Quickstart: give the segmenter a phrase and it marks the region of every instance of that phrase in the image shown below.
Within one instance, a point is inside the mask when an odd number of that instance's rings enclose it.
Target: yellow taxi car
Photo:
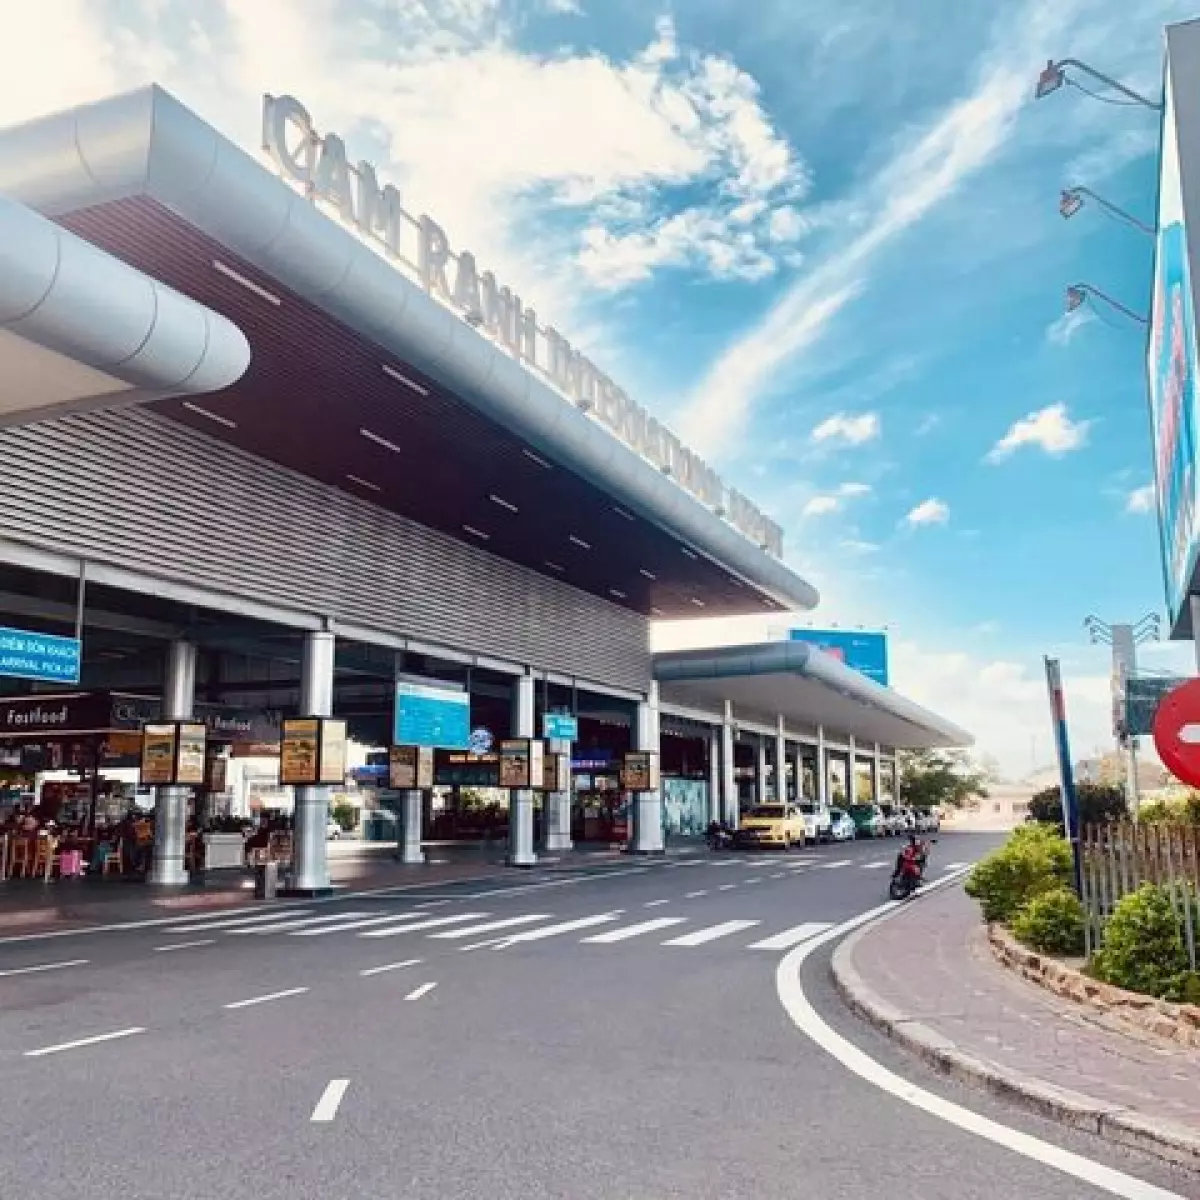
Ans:
[[[743,813],[735,840],[736,844],[749,848],[756,847],[789,849],[794,846],[803,847],[805,843],[805,824],[802,811],[796,805],[775,803],[755,806]]]

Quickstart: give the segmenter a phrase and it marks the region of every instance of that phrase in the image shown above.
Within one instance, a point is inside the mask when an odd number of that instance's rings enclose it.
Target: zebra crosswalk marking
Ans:
[[[749,949],[780,950],[788,949],[824,932],[831,927],[829,922],[811,922],[798,925],[767,938],[753,943],[748,947]]]
[[[291,932],[287,936],[296,937],[313,937],[408,921],[416,921],[425,917],[426,913],[416,912],[398,912],[392,914],[345,921],[341,924],[302,929]]]
[[[505,946],[521,943],[537,941],[601,924],[610,923],[618,919],[623,914],[617,911],[576,919],[537,929],[514,934],[504,938],[500,945]]]
[[[256,914],[257,915],[231,918],[223,918],[207,921],[195,921],[170,927],[166,932],[171,933],[187,933],[230,928],[245,925],[274,921],[285,918],[305,916],[311,913],[312,909],[300,909]]]
[[[731,920],[662,942],[663,946],[694,947],[761,924],[760,920]]]
[[[644,921],[633,925],[582,938],[581,942],[591,944],[609,944],[624,941],[644,934],[671,927],[683,923],[686,918],[668,917]]]
[[[394,927],[377,928],[358,933],[357,937],[375,939],[388,937],[475,920],[488,917],[490,913],[469,913],[439,917],[413,922],[409,921]]]
[[[476,935],[527,924],[539,921],[552,919],[552,914],[528,914],[516,916],[451,930],[446,930],[428,935],[434,939],[461,939]]]
[[[241,936],[260,935],[301,929],[307,927],[340,923],[351,918],[364,918],[373,914],[366,911],[359,911],[332,915],[282,920],[270,923],[232,929],[228,931],[231,936]]]

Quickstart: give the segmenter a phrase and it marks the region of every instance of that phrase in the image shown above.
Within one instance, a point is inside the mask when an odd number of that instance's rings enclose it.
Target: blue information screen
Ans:
[[[792,629],[790,633],[790,640],[805,642],[826,653],[884,686],[889,684],[887,645],[886,635],[874,632],[838,630]]]
[[[37,633],[9,628],[0,628],[0,676],[42,681],[76,684],[80,678],[82,644],[78,639]]]
[[[567,714],[547,713],[543,715],[543,738],[550,740],[558,740],[575,741],[578,736],[578,722],[576,717]]]
[[[396,685],[393,738],[394,744],[463,750],[468,748],[470,733],[470,698],[468,692],[401,682]]]

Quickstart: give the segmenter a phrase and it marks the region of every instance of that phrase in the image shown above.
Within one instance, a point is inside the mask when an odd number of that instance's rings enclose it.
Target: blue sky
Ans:
[[[1031,85],[1047,57],[1079,56],[1151,93],[1159,88],[1162,24],[1195,15],[1183,1],[1072,0],[1012,0],[1000,6],[924,0],[421,0],[44,0],[7,16],[3,110],[13,121],[155,79],[254,151],[262,91],[291,92],[402,188],[408,208],[428,211],[553,322],[783,524],[789,560],[821,587],[826,602],[805,621],[889,626],[897,686],[968,727],[1011,774],[1051,754],[1039,656],[1061,654],[1081,752],[1106,740],[1105,657],[1084,644],[1081,618],[1134,619],[1163,605],[1155,516],[1134,497],[1152,478],[1140,330],[1105,312],[1062,321],[1064,287],[1083,279],[1144,312],[1150,299],[1151,241],[1089,208],[1066,224],[1057,213],[1058,188],[1080,183],[1152,221],[1158,126],[1152,112],[1096,103],[1071,88],[1035,104]],[[663,630],[662,644],[763,637],[782,624],[756,621]],[[1156,665],[1190,660],[1186,649],[1149,651]]]

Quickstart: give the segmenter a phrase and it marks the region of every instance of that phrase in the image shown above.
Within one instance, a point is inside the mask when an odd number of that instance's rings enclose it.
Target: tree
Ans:
[[[1128,816],[1125,793],[1122,787],[1106,784],[1081,783],[1075,786],[1081,825],[1103,824],[1124,819]],[[1063,827],[1062,812],[1061,787],[1052,786],[1034,794],[1030,801],[1029,812],[1033,820]]]
[[[933,749],[901,752],[899,789],[901,803],[922,810],[938,807],[960,808],[975,798],[982,798],[988,795],[986,772],[974,764],[966,753],[961,751]]]

